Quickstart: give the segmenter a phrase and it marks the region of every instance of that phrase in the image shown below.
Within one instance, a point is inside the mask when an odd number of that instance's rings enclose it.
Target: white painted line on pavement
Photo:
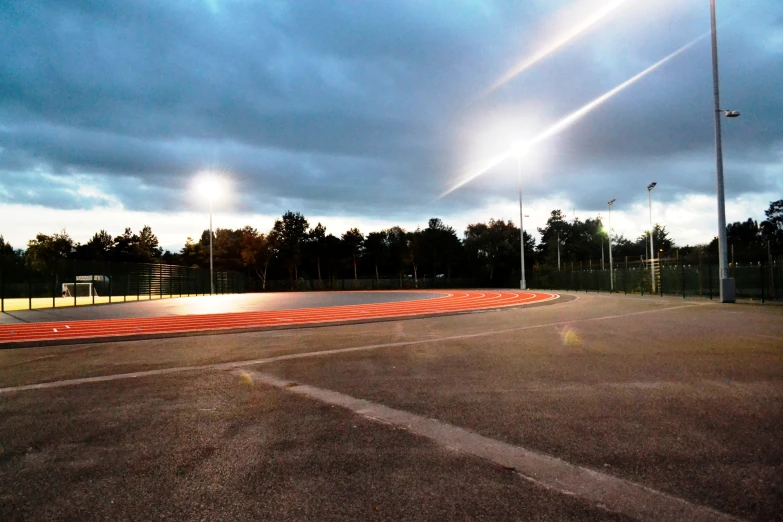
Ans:
[[[484,459],[506,468],[511,468],[525,479],[545,488],[564,494],[581,498],[610,511],[621,513],[641,521],[659,522],[664,520],[670,522],[735,522],[741,520],[704,506],[700,506],[674,496],[613,476],[571,464],[559,459],[483,436],[469,430],[411,413],[332,391],[281,379],[268,374],[248,372],[253,381],[262,383],[331,405],[339,406],[377,422],[407,429],[440,445],[463,453]]]

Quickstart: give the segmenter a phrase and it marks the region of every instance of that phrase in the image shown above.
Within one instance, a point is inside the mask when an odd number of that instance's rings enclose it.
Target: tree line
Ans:
[[[520,230],[513,222],[499,219],[467,225],[461,239],[455,230],[437,218],[430,219],[426,228],[409,231],[397,226],[365,234],[355,227],[339,235],[330,234],[320,222],[313,227],[301,213],[288,211],[264,233],[249,225],[239,229],[217,228],[213,235],[213,261],[216,269],[242,272],[264,290],[268,280],[288,279],[293,287],[300,279],[327,281],[350,278],[410,278],[416,281],[422,278],[470,278],[489,283],[510,284],[520,275]],[[25,250],[15,249],[0,236],[0,260],[5,266],[14,265],[49,274],[64,260],[100,262],[166,263],[209,268],[209,231],[205,230],[197,240],[189,237],[180,252],[164,251],[150,226],[144,226],[137,234],[127,227],[122,235],[112,237],[106,230],[97,231],[87,243],[77,243],[64,230],[50,235],[41,233],[29,241]],[[608,247],[609,233],[600,218],[580,219],[574,216],[569,219],[559,210],[553,210],[544,226],[538,229],[541,240],[537,242],[525,231],[524,238],[526,270],[548,270],[560,265],[566,269],[608,268]],[[755,262],[767,259],[768,253],[783,254],[783,199],[770,203],[761,224],[752,219],[727,225],[728,243],[733,246],[734,262]],[[679,247],[670,237],[664,226],[653,226],[653,241],[657,257],[678,259],[695,264],[717,255],[717,238],[708,244]],[[615,264],[643,262],[650,254],[649,235],[646,231],[634,240],[612,234],[612,250]]]

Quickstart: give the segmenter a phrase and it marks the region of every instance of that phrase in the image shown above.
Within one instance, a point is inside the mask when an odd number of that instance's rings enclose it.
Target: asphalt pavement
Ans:
[[[577,299],[543,306],[422,319],[317,328],[115,343],[4,350],[0,359],[0,520],[172,519],[197,520],[645,520],[644,506],[620,500],[604,503],[589,494],[607,481],[640,486],[664,503],[677,500],[708,516],[723,514],[745,520],[780,520],[783,500],[783,308],[580,294]],[[445,440],[460,430],[492,445],[548,457],[588,472],[576,491],[553,485]],[[430,435],[396,422],[395,418],[433,420],[446,438]],[[388,409],[389,418],[372,413]]]

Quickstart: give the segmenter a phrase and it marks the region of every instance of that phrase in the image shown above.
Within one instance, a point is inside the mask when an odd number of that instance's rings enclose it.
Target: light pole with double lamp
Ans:
[[[721,113],[730,118],[738,117],[740,112],[732,110],[720,109],[718,62],[717,35],[715,4],[715,0],[710,0],[712,48],[713,82],[714,114],[714,125],[716,160],[718,219],[720,299],[721,303],[733,303],[736,299],[735,279],[729,277],[727,239],[725,208],[725,199],[720,117]]]
[[[609,237],[609,253],[610,275],[610,291],[613,292],[614,290],[613,265],[612,250],[612,240],[611,235],[612,231],[611,226],[611,208],[616,199],[612,199],[607,203],[608,207],[608,215]]]
[[[653,226],[651,208],[651,191],[657,184],[656,182],[652,182],[647,186],[648,192],[648,196],[650,227],[650,264],[651,278],[652,292],[655,293],[656,291],[654,262],[655,262],[654,248],[653,241]]]

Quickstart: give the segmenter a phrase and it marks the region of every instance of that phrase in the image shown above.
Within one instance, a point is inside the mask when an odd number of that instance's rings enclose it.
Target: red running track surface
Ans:
[[[230,330],[245,331],[260,330],[282,326],[361,321],[390,318],[449,313],[525,305],[558,299],[559,295],[546,293],[499,291],[448,291],[439,297],[409,301],[372,304],[250,312],[137,318],[66,321],[0,325],[0,347],[9,347],[17,345],[55,344],[59,341],[64,342],[164,337],[168,334],[180,335],[188,333]]]

